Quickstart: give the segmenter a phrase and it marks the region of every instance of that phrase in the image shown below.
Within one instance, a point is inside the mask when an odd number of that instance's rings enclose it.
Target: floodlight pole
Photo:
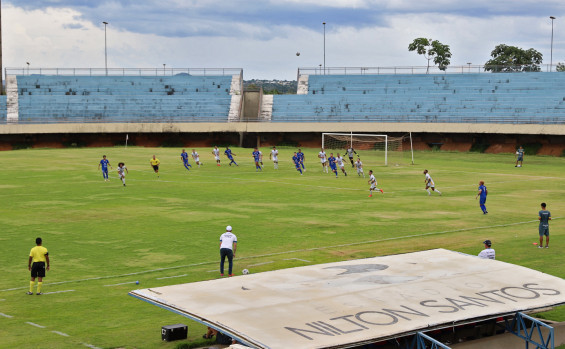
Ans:
[[[1,0],[0,1],[0,95],[4,94],[3,93],[3,75],[2,56],[2,41],[1,22]]]
[[[26,62],[27,66],[27,74],[29,77],[30,73],[29,75],[30,62]]]
[[[107,58],[107,28],[108,22],[104,21],[103,20],[104,27],[105,41],[104,39],[105,45],[105,73],[106,77],[108,75]]]
[[[326,29],[325,31],[326,26],[326,22],[323,22],[323,58],[324,76],[326,73]]]
[[[552,61],[553,43],[553,23],[556,18],[557,17],[551,16],[550,17],[552,26],[551,37],[551,42],[550,65],[550,73],[552,70]]]

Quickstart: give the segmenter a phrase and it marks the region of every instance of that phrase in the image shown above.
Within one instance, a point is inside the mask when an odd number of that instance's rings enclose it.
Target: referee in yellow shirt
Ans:
[[[47,249],[42,246],[42,240],[39,236],[36,240],[36,246],[31,249],[28,261],[28,268],[31,272],[31,276],[30,287],[29,292],[26,293],[29,295],[33,295],[33,286],[34,286],[36,277],[38,278],[37,291],[36,295],[41,295],[42,280],[46,274],[46,270],[50,270],[50,263]]]
[[[159,165],[160,163],[159,158],[158,160],[154,154],[153,157],[150,161],[150,163],[155,172],[158,176],[159,179]]]

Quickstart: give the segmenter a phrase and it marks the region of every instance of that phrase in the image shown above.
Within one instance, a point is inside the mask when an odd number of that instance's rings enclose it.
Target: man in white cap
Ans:
[[[495,251],[491,246],[492,244],[490,240],[485,240],[483,243],[485,247],[485,249],[480,252],[478,256],[481,258],[490,259],[495,259]]]
[[[221,276],[224,276],[224,262],[226,257],[228,258],[229,266],[229,277],[233,276],[232,269],[233,271],[233,258],[235,258],[236,251],[237,245],[237,237],[232,233],[232,229],[231,225],[226,227],[226,232],[221,235],[220,240],[220,255],[221,259],[220,264],[220,268]]]

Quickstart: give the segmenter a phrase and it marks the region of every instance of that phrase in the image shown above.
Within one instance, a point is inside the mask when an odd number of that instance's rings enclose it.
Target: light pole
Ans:
[[[472,63],[471,62],[467,62],[468,68],[469,74],[470,72],[470,67]]]
[[[108,75],[107,58],[107,28],[108,22],[104,21],[102,23],[104,24],[105,42],[105,72],[106,76]]]
[[[166,64],[163,64],[163,75],[165,75],[165,70]]]
[[[321,76],[322,70],[322,64],[319,64],[319,70]]]
[[[323,22],[323,58],[324,76],[326,73],[326,39],[325,30],[326,22]]]
[[[28,62],[26,62],[27,66],[27,74],[29,77],[29,71],[30,63]]]
[[[553,42],[553,23],[556,18],[557,17],[552,16],[548,17],[551,19],[552,26],[551,37],[551,46],[550,63],[550,73],[552,70],[552,60]]]

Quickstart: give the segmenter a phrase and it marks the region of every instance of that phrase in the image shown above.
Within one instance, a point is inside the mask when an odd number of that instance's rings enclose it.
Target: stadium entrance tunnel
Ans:
[[[245,345],[255,348],[350,348],[366,344],[397,345],[420,332],[448,343],[500,333],[505,319],[515,316],[516,312],[526,312],[557,305],[565,304],[565,280],[530,269],[494,260],[488,260],[443,249],[434,250],[301,267],[186,284],[130,291],[130,295],[204,324],[230,336]],[[230,294],[230,302],[225,301],[225,294]]]

